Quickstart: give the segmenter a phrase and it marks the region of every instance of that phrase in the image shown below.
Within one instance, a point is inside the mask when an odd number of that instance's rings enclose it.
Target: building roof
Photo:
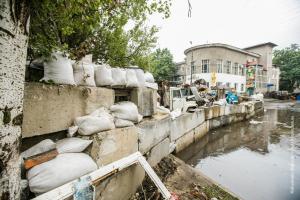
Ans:
[[[198,49],[214,47],[218,47],[227,49],[238,52],[255,57],[260,57],[260,54],[247,51],[243,49],[229,45],[220,43],[213,43],[209,44],[206,44],[194,46],[189,48],[184,51],[185,56],[188,52]]]
[[[251,46],[244,48],[244,50],[252,49],[255,48],[263,46],[267,46],[268,45],[272,47],[275,47],[279,45],[275,45],[277,44],[270,42],[266,42],[268,43],[263,43]]]

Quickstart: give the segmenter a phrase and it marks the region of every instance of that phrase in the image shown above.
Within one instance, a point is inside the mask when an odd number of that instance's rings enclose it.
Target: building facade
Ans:
[[[215,43],[213,44],[207,44],[194,46],[185,50],[184,52],[186,56],[185,61],[176,64],[176,73],[174,77],[174,80],[189,84],[199,79],[204,79],[207,83],[208,87],[221,85],[225,85],[228,87],[233,88],[240,93],[247,92],[247,89],[252,87],[257,92],[263,92],[275,90],[278,90],[279,78],[280,70],[272,65],[272,50],[275,44],[271,43],[266,43],[243,49],[224,44]],[[251,79],[249,78],[251,74]]]

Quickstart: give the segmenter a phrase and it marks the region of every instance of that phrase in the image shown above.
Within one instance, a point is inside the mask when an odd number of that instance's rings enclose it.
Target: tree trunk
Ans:
[[[25,72],[26,55],[28,39],[29,13],[29,0],[0,0],[0,149],[0,200],[13,199],[20,199],[20,166],[19,147],[21,143],[21,127],[22,121],[23,99]]]

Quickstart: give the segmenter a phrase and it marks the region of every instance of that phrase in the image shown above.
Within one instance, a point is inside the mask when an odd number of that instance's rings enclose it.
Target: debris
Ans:
[[[27,170],[35,166],[43,163],[53,159],[58,155],[58,151],[56,149],[45,152],[44,152],[40,154],[35,155],[31,157],[26,158],[24,161],[24,166],[26,170]]]

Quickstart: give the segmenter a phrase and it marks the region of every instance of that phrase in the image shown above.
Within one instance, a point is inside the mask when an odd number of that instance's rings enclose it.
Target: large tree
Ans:
[[[150,55],[149,62],[148,67],[149,65],[149,70],[152,72],[156,80],[169,80],[174,74],[175,70],[175,66],[173,60],[173,56],[169,50],[170,49],[165,48],[163,49],[158,49]]]
[[[22,111],[23,109],[23,97],[25,73],[26,54],[28,39],[29,15],[29,1],[25,0],[21,0],[17,1],[13,0],[1,0],[0,3],[0,199],[19,199],[20,195],[20,189],[19,185],[20,179],[20,164],[19,149],[21,138]]]
[[[299,45],[295,44],[291,44],[290,47],[285,48],[280,50],[275,50],[274,52],[273,63],[279,66],[281,71],[280,78],[280,90],[284,90],[293,91],[293,87],[295,84],[297,80],[299,85],[300,81],[300,50]]]
[[[54,50],[59,50],[68,52],[74,59],[78,59],[87,54],[92,53],[95,60],[107,62],[114,66],[125,66],[131,64],[138,64],[143,62],[141,59],[146,57],[150,50],[156,42],[155,33],[159,30],[154,26],[148,27],[146,24],[147,17],[154,13],[162,13],[164,17],[169,17],[169,12],[170,0],[152,0],[148,1],[142,0],[71,0],[67,1],[63,0],[42,0],[32,0],[31,9],[31,29],[29,45],[29,56],[34,58],[43,55],[48,55]]]

